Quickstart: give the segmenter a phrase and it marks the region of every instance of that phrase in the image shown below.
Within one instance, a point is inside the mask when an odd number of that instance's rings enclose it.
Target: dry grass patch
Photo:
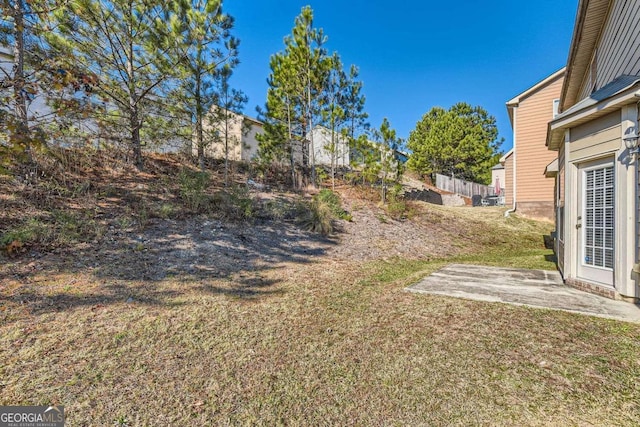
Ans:
[[[249,278],[267,283],[263,293],[243,293],[247,276],[220,280],[166,280],[154,283],[122,282],[98,299],[100,283],[89,275],[56,277],[55,284],[40,276],[33,279],[49,286],[50,295],[73,293],[89,303],[48,309],[44,307],[2,322],[0,343],[2,404],[65,404],[72,425],[109,425],[120,422],[130,425],[284,424],[301,425],[445,425],[468,424],[515,425],[633,425],[639,416],[640,387],[635,376],[640,362],[640,326],[558,312],[409,294],[402,290],[410,279],[438,267],[420,261],[363,263],[333,261],[313,264],[283,264]],[[129,295],[137,296],[127,304]]]

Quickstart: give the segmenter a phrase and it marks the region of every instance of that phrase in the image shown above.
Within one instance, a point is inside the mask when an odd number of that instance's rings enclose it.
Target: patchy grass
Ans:
[[[457,254],[441,261],[484,265],[552,270],[556,269],[553,251],[545,248],[543,236],[549,234],[554,227],[551,223],[536,221],[514,215],[504,217],[505,208],[446,207],[421,203],[414,206],[421,206],[415,219],[418,223],[440,228],[439,241],[443,244],[450,244],[459,249]]]
[[[72,425],[109,425],[125,419],[130,425],[283,424],[303,425],[352,424],[444,425],[461,424],[520,425],[634,425],[640,415],[640,387],[635,374],[640,363],[640,326],[559,312],[427,296],[418,298],[401,290],[409,281],[439,264],[414,261],[363,263],[329,261],[312,265],[286,264],[250,279],[238,277],[222,280],[168,280],[155,283],[123,281],[106,286],[90,274],[61,274],[54,278],[32,277],[47,289],[52,305],[13,319],[4,318],[0,328],[1,404],[64,404]],[[255,287],[255,293],[243,288],[242,282]]]

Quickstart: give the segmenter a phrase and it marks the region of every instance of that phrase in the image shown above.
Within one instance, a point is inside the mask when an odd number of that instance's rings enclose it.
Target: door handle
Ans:
[[[582,224],[581,223],[577,223],[575,226],[576,229],[580,229],[582,226]]]

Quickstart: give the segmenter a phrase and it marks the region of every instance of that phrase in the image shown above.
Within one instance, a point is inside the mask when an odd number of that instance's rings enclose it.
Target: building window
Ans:
[[[559,99],[554,99],[553,102],[553,118],[555,118],[559,113]]]
[[[564,206],[559,206],[558,205],[556,215],[557,213],[556,223],[557,233],[557,237],[559,241],[564,243],[565,240],[564,235]]]

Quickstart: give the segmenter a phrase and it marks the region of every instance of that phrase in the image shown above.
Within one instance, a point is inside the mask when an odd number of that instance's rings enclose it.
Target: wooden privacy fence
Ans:
[[[471,197],[475,195],[480,195],[484,198],[494,194],[494,190],[493,187],[446,176],[440,174],[436,174],[436,186],[438,189],[461,195],[468,197]]]

